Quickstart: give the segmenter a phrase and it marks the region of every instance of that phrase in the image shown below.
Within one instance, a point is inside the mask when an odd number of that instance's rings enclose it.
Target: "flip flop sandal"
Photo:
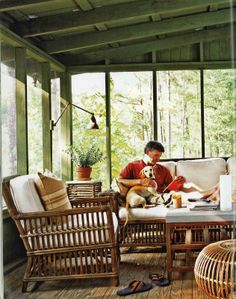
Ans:
[[[149,283],[144,283],[143,281],[137,280],[132,280],[127,287],[118,291],[117,290],[117,295],[121,296],[125,296],[131,294],[140,292],[144,292],[150,290],[152,287],[153,286]]]
[[[160,274],[153,273],[149,275],[150,278],[153,282],[154,283],[159,286],[167,286],[171,283],[170,282],[164,275]]]

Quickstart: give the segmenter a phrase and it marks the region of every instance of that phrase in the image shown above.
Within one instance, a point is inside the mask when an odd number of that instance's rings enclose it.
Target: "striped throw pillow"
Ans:
[[[51,176],[47,176],[39,172],[38,171],[38,176],[35,180],[36,185],[40,196],[44,206],[45,210],[58,210],[63,211],[67,209],[72,209],[69,199],[67,195],[66,189],[62,180],[59,179]]]

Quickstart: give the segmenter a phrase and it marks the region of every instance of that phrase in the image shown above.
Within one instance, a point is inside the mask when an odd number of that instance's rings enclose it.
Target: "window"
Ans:
[[[202,157],[201,148],[201,133],[200,88],[200,72],[191,70],[192,71],[164,71],[157,72],[157,95],[158,135],[158,139],[162,142],[165,147],[165,154],[162,158],[191,158]]]
[[[111,73],[111,133],[112,155],[112,173],[113,179],[117,177],[124,166],[130,161],[142,158],[145,144],[153,138],[153,99],[152,72],[124,72],[120,73]]]
[[[16,174],[17,172],[17,159],[16,136],[16,92],[15,69],[15,63],[14,48],[2,43],[1,46],[2,47],[1,52],[1,109],[2,127],[2,144],[1,148],[2,164],[2,176],[4,177]],[[6,62],[5,59],[5,53],[6,55]]]
[[[29,169],[29,173],[36,173],[39,171],[43,171],[43,155],[42,132],[42,100],[41,77],[41,71],[40,64],[32,61],[28,59],[27,68],[27,102],[28,124],[28,151]]]
[[[205,146],[206,156],[211,157],[230,156],[235,154],[235,142],[234,138],[236,121],[235,108],[234,88],[235,84],[233,81],[235,79],[233,70],[206,70],[204,73],[204,99],[205,105],[204,109],[205,119]]]
[[[91,115],[85,112],[79,110],[73,107],[72,109],[73,117],[73,143],[76,147],[77,145],[82,142],[86,144],[93,142],[97,143],[104,155],[104,159],[106,156],[106,123],[105,100],[105,75],[102,73],[89,73],[77,75],[72,77],[72,91],[73,103],[91,112],[94,112],[100,129],[98,130],[88,130],[88,126],[90,122]],[[92,179],[98,179],[102,180],[103,184],[103,188],[108,188],[107,175],[107,171],[106,160],[101,161],[93,166],[92,175]]]

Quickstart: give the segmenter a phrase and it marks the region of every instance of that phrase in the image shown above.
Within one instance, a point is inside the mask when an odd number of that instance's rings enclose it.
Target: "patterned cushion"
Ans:
[[[38,176],[35,180],[36,185],[40,196],[44,206],[46,210],[59,210],[63,211],[71,208],[71,204],[70,204],[64,184],[60,179],[42,174],[42,173],[38,172]]]

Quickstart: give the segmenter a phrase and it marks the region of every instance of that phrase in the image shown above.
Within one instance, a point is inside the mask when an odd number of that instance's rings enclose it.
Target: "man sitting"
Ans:
[[[155,177],[155,180],[158,186],[157,191],[160,193],[170,191],[166,189],[173,179],[171,175],[169,170],[164,166],[156,163],[160,161],[161,156],[164,152],[164,146],[160,142],[156,141],[149,141],[146,145],[144,149],[144,155],[143,159],[131,162],[127,164],[125,168],[121,171],[120,175],[117,181],[121,192],[121,195],[125,196],[129,188],[136,185],[141,185],[147,187],[155,187],[155,183],[151,178],[147,178],[141,179],[139,176],[140,171],[147,165],[152,165]],[[174,191],[182,191],[187,193],[197,191],[201,194],[203,198],[210,199],[219,202],[219,184],[210,190],[206,191],[202,191],[196,187],[184,187],[185,179],[184,177],[180,176],[176,178],[179,188],[179,189]]]

